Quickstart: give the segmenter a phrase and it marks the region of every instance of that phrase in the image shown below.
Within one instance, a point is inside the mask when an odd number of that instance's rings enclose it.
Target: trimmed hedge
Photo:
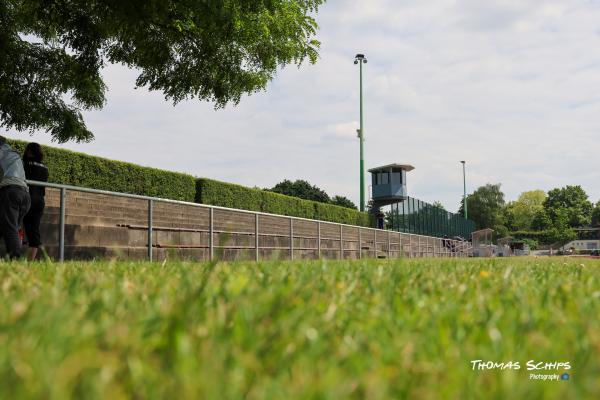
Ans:
[[[259,189],[251,188],[204,178],[196,178],[187,174],[166,171],[79,153],[42,145],[45,156],[44,163],[49,167],[49,181],[54,183],[171,199],[232,208],[276,214],[363,226],[371,226],[369,215],[355,210],[334,205],[305,200]],[[22,155],[27,142],[9,139],[6,141]]]
[[[572,240],[576,240],[577,236],[574,230],[560,231],[554,228],[549,229],[541,231],[517,231],[509,233],[516,239],[523,240],[527,239],[536,241],[541,244],[554,244],[558,242],[567,242]]]
[[[301,199],[259,189],[248,188],[240,185],[232,184],[204,178],[199,178],[196,184],[196,202],[204,204],[255,211],[313,219],[363,226],[370,226],[369,214],[338,206]]]
[[[542,231],[517,231],[511,232],[508,234],[518,240],[532,240],[537,242],[540,244],[551,244],[557,241],[552,237],[552,232],[547,230]]]
[[[195,197],[195,177],[185,174],[144,167],[129,163],[111,160],[47,146],[42,146],[45,155],[44,162],[49,168],[49,181],[53,183],[64,184],[104,190],[193,202]],[[22,155],[27,142],[8,139],[7,142]]]

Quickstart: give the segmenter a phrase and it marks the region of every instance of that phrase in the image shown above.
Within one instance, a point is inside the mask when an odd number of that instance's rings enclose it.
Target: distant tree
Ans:
[[[588,225],[591,223],[593,206],[591,202],[588,200],[588,196],[581,186],[565,186],[567,187],[554,189],[548,192],[548,196],[544,203],[544,208],[554,225],[561,224],[565,221],[567,225],[574,228]]]
[[[438,201],[434,201],[432,204],[433,207],[443,210],[445,210],[445,208],[442,203]]]
[[[281,194],[324,203],[329,203],[331,202],[330,198],[326,192],[304,180],[297,180],[293,182],[289,180],[284,180],[268,190]]]
[[[547,237],[550,244],[557,243],[566,243],[577,239],[577,232],[568,226],[563,229],[555,227],[550,228],[547,232]]]
[[[523,238],[522,241],[529,246],[530,250],[537,250],[539,246],[539,242],[537,240],[528,238]]]
[[[507,225],[513,230],[518,230],[522,231],[532,229],[532,224],[536,214],[544,208],[543,204],[547,196],[543,190],[536,190],[524,192],[519,196],[518,200],[508,203],[506,207],[506,213]]]
[[[498,231],[503,234],[507,231],[505,224],[505,219],[503,213],[503,209],[505,205],[504,195],[500,188],[502,184],[487,184],[484,186],[480,187],[470,195],[467,196],[468,214],[468,218],[474,221],[477,229],[490,228]],[[460,215],[464,215],[464,200],[462,200],[460,208],[458,212]]]
[[[536,211],[532,220],[531,228],[536,231],[542,231],[547,229],[552,226],[552,221],[548,214],[544,208]]]
[[[592,225],[596,227],[600,226],[600,199],[596,204],[593,210],[592,215]]]
[[[509,235],[510,231],[507,226],[505,222],[501,222],[493,228],[495,232],[496,238],[501,238],[505,237]]]
[[[319,42],[314,39],[317,25],[312,15],[325,0],[238,0],[216,1],[134,0],[123,1],[91,0],[60,1],[56,0],[1,0],[0,7],[0,125],[23,131],[45,129],[59,142],[92,140],[93,136],[83,121],[81,110],[98,109],[104,105],[106,87],[100,72],[106,64],[122,64],[139,73],[134,85],[160,91],[174,104],[189,97],[212,101],[217,108],[231,102],[237,104],[243,95],[263,90],[280,66],[317,61]]]
[[[548,239],[552,242],[566,242],[574,240],[577,238],[577,234],[574,230],[570,224],[570,214],[568,210],[559,208],[555,210],[554,220],[551,227],[547,229],[547,233]]]
[[[343,196],[334,196],[331,201],[332,204],[347,208],[353,209],[357,209],[356,205],[350,200],[347,198]]]

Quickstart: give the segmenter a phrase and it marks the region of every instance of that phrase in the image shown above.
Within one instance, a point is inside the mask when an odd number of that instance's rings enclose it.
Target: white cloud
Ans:
[[[135,73],[120,67],[109,67],[105,73],[110,90],[106,108],[85,115],[97,138],[94,143],[64,146],[100,155],[260,187],[268,187],[283,179],[306,179],[333,194],[340,194],[358,200],[358,70],[352,61],[356,52],[364,52],[370,61],[365,67],[365,115],[366,159],[368,167],[393,162],[411,162],[417,169],[409,174],[409,190],[412,196],[428,201],[441,200],[449,210],[456,210],[462,194],[462,171],[458,160],[467,159],[468,189],[490,182],[501,182],[509,200],[517,197],[520,192],[538,188],[547,189],[568,184],[581,184],[595,202],[600,198],[598,155],[600,151],[600,96],[597,89],[600,85],[600,5],[596,2],[537,0],[458,0],[419,1],[373,0],[362,2],[345,0],[326,3],[317,18],[321,26],[319,37],[323,45],[318,65],[283,69],[265,92],[245,98],[240,105],[215,112],[210,104],[190,100],[175,107],[164,101],[160,93],[149,93],[144,89],[133,90]],[[35,139],[46,143],[49,136],[40,133]]]
[[[358,136],[357,131],[359,128],[359,121],[351,121],[349,122],[343,122],[327,126],[326,130],[327,132],[326,138],[329,138],[341,140],[357,140]]]

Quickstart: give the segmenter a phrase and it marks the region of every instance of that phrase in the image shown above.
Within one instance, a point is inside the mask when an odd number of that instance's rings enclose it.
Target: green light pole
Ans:
[[[363,109],[363,80],[362,76],[363,64],[367,64],[367,60],[363,54],[357,54],[355,57],[354,64],[360,64],[360,128],[358,132],[358,136],[360,141],[360,174],[359,172],[360,180],[360,210],[361,212],[365,210],[365,204],[364,181],[364,156],[363,152],[364,142],[364,132]]]
[[[463,167],[463,179],[464,195],[463,199],[464,203],[464,218],[467,219],[468,219],[467,205],[466,188],[466,178],[465,167],[466,161],[459,161],[462,163]]]

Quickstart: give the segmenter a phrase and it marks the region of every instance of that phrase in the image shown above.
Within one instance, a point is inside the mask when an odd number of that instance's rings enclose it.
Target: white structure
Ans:
[[[480,230],[472,232],[473,257],[495,257],[498,252],[498,246],[492,244],[492,238],[494,230],[488,228]]]
[[[530,255],[530,247],[525,242],[520,240],[516,240],[512,237],[509,236],[498,240],[498,256],[504,257],[515,256],[526,256]]]
[[[600,249],[600,240],[575,240],[568,243],[563,246],[559,249],[564,252],[568,251],[572,249],[579,251],[592,251]]]

